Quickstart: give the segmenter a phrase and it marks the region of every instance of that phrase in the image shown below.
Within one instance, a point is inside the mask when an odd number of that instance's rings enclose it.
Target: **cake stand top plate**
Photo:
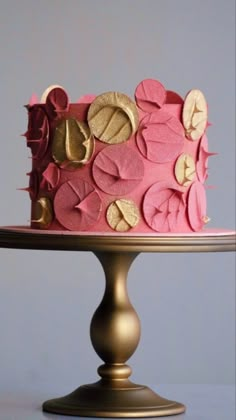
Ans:
[[[32,229],[28,226],[6,226],[0,228],[0,247],[5,248],[48,250],[89,251],[97,252],[101,251],[112,252],[160,252],[215,252],[236,251],[236,232],[231,230],[221,229],[207,229],[201,232],[196,233],[160,234],[132,234],[128,233],[116,234],[85,233],[79,232],[57,231],[36,230]]]

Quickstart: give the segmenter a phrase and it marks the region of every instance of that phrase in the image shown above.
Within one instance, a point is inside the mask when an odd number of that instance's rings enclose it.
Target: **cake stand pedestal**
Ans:
[[[101,379],[93,384],[83,385],[67,396],[46,401],[43,405],[43,410],[47,412],[75,416],[114,417],[147,417],[168,416],[182,413],[186,410],[183,404],[163,398],[146,386],[134,384],[128,379],[131,374],[131,368],[125,363],[134,352],[139,342],[140,334],[140,324],[138,316],[129,299],[126,284],[129,269],[136,256],[141,252],[201,252],[232,251],[236,249],[234,232],[220,230],[197,234],[147,236],[135,235],[123,236],[83,235],[74,233],[37,231],[24,227],[8,227],[0,229],[0,246],[7,248],[92,251],[100,261],[105,272],[106,284],[104,296],[91,321],[90,334],[93,347],[104,363],[98,369],[98,373]]]

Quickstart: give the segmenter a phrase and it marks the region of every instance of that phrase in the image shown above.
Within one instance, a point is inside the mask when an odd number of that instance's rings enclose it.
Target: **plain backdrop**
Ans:
[[[33,92],[39,95],[51,84],[63,85],[74,102],[85,93],[97,94],[110,90],[117,90],[132,96],[137,85],[144,78],[157,78],[168,88],[177,91],[184,96],[191,88],[199,88],[205,93],[209,106],[209,118],[212,125],[208,131],[210,150],[218,153],[217,157],[211,158],[209,184],[217,187],[208,191],[208,214],[211,219],[210,226],[235,228],[235,4],[234,0],[30,0],[0,0],[0,89],[1,97],[0,202],[0,225],[29,224],[30,202],[28,194],[17,189],[27,186],[31,162],[24,138],[19,136],[26,131],[27,115],[24,106]],[[100,301],[104,290],[104,277],[99,261],[90,253],[9,250],[1,249],[0,257],[0,392],[9,390],[50,389],[59,395],[71,391],[80,384],[97,380],[96,368],[101,362],[92,348],[89,337],[89,326],[92,315]],[[142,322],[142,337],[139,347],[129,362],[133,369],[133,381],[146,384],[171,383],[210,383],[233,384],[235,377],[234,359],[235,349],[235,257],[233,253],[203,254],[141,254],[131,268],[129,278],[129,294]]]

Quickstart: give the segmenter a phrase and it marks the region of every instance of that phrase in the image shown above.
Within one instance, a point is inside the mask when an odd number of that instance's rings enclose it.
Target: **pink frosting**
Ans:
[[[144,216],[146,221],[150,227],[154,230],[158,232],[172,232],[181,231],[183,225],[183,221],[186,205],[184,197],[183,192],[170,185],[166,183],[161,182],[153,184],[147,192],[144,198],[143,207]]]
[[[78,99],[77,103],[86,104],[90,104],[95,100],[96,96],[97,95],[91,94],[88,94],[84,95]]]
[[[146,115],[142,121],[136,135],[137,144],[140,151],[147,159],[157,163],[163,163],[172,161],[182,152],[184,145],[184,130],[182,125],[179,120],[172,115],[164,111],[160,110],[160,111]]]
[[[30,107],[34,105],[39,103],[39,100],[37,95],[33,93],[30,98],[29,101],[29,105]]]
[[[166,98],[166,91],[163,85],[159,81],[152,79],[146,79],[141,82],[137,87],[135,93],[135,97],[137,105],[143,110],[147,112],[154,112],[158,110],[165,102]]]
[[[122,196],[130,192],[138,186],[144,175],[144,169],[143,162],[136,151],[123,144],[118,145],[111,145],[104,148],[97,156],[93,164],[93,177],[98,187],[105,192],[112,195]]]
[[[54,208],[56,217],[60,224],[69,230],[86,230],[92,227],[99,220],[102,207],[101,199],[98,193],[92,185],[80,179],[77,179],[66,182],[59,187],[54,199]]]
[[[48,230],[66,230],[80,232],[114,233],[107,222],[106,215],[109,205],[117,199],[122,198],[133,201],[140,211],[140,222],[132,230],[135,234],[168,235],[186,232],[201,231],[205,220],[205,188],[201,185],[206,179],[209,154],[206,136],[194,142],[186,139],[182,121],[183,99],[175,92],[167,91],[160,82],[149,79],[140,83],[136,90],[136,98],[140,122],[137,133],[125,143],[113,145],[100,142],[95,138],[94,155],[88,164],[71,171],[60,168],[53,159],[51,147],[55,130],[61,119],[73,118],[86,122],[88,110],[96,95],[84,95],[75,103],[69,104],[66,92],[60,88],[51,88],[45,103],[35,104],[36,97],[32,97],[28,106],[29,118],[28,130],[26,134],[27,144],[32,149],[32,171],[30,177],[28,190],[32,201],[44,196],[51,201],[55,216]],[[197,175],[192,186],[180,186],[175,179],[175,162],[182,153],[191,155],[195,162]]]
[[[188,196],[188,217],[191,227],[193,231],[198,231],[202,229],[205,223],[204,218],[205,220],[206,214],[206,194],[204,186],[199,182],[197,181],[191,185]]]

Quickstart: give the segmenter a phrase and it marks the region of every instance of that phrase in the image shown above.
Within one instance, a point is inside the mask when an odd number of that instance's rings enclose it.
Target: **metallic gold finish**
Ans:
[[[207,125],[208,114],[207,103],[205,98],[203,94],[200,90],[194,89],[188,93],[185,99],[183,110],[183,124],[185,128],[187,137],[192,140],[195,141],[200,139],[204,133]]]
[[[192,182],[194,179],[196,173],[196,169],[194,160],[192,156],[188,154],[187,154],[182,153],[179,157],[176,162],[175,167],[175,176],[177,180],[178,183],[183,186],[189,186]]]
[[[90,331],[92,343],[97,353],[105,363],[98,368],[98,372],[101,378],[98,382],[80,387],[67,396],[47,401],[43,405],[43,410],[52,413],[84,416],[129,418],[140,417],[154,417],[174,415],[185,412],[185,406],[179,403],[162,398],[147,387],[133,383],[128,379],[131,373],[131,368],[126,365],[126,361],[134,352],[138,344],[140,336],[140,325],[138,317],[128,297],[126,283],[128,271],[139,251],[154,252],[189,252],[232,251],[236,249],[235,234],[223,231],[222,235],[202,236],[124,236],[80,235],[64,232],[45,233],[21,227],[0,228],[0,246],[7,248],[83,250],[92,250],[102,264],[106,279],[106,286],[103,298],[92,319]]]
[[[107,214],[106,215],[108,224],[116,231],[121,232],[125,232],[136,226],[139,222],[140,218],[139,209],[133,201],[124,199],[118,199],[110,204],[107,210]]]
[[[88,123],[93,134],[100,140],[106,143],[114,144],[121,143],[129,139],[136,131],[138,127],[139,119],[137,108],[135,103],[126,95],[118,92],[108,92],[96,97],[96,98],[90,106],[88,113]]]
[[[105,363],[97,369],[102,379],[96,383],[80,387],[71,394],[61,398],[50,400],[44,403],[43,410],[49,412],[72,415],[104,417],[145,417],[177,414],[185,411],[184,405],[164,399],[145,386],[133,384],[128,378],[131,373],[131,368],[124,363],[133,354],[139,342],[140,336],[140,324],[139,319],[128,297],[126,283],[128,270],[132,262],[136,257],[137,253],[125,253],[97,252],[96,254],[103,267],[106,278],[106,289],[101,303],[93,316],[90,329],[91,341],[96,352]]]
[[[91,159],[94,149],[94,139],[87,124],[85,122],[81,122],[73,118],[69,118],[61,121],[56,128],[53,140],[52,149],[52,154],[55,161],[59,165],[66,169],[75,169],[80,167],[87,163]]]
[[[53,219],[53,211],[51,202],[49,198],[45,197],[42,197],[34,203],[33,208],[33,219],[31,220],[32,226],[38,225],[37,226],[41,229],[45,229],[49,227]]]

